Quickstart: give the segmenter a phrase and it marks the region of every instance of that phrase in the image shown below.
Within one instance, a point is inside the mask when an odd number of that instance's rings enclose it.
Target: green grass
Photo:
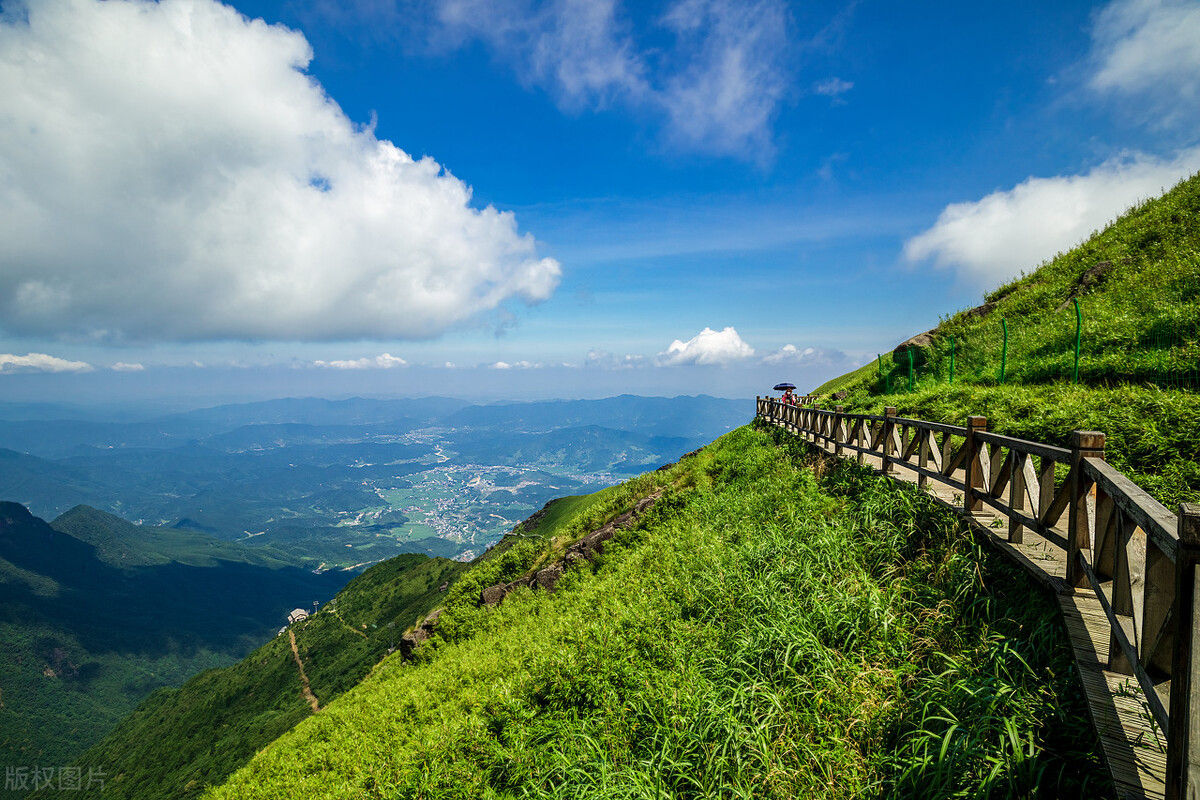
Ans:
[[[969,414],[987,416],[989,430],[1068,447],[1072,430],[1097,430],[1107,434],[1107,459],[1171,509],[1179,502],[1200,502],[1200,224],[1200,178],[1199,174],[1182,182],[1161,198],[1138,205],[1082,245],[987,295],[991,310],[982,315],[963,312],[946,319],[935,329],[931,346],[914,350],[914,386],[909,390],[907,356],[883,355],[883,378],[875,361],[818,387],[816,394],[846,391],[844,399],[823,399],[822,406],[842,405],[849,412],[878,414],[890,404],[902,415],[961,425]],[[1084,320],[1078,384],[1074,382],[1075,313],[1071,298],[1079,297]],[[1105,260],[1114,264],[1106,278],[1088,287],[1080,286],[1083,275]],[[1008,322],[1009,340],[1003,385],[999,380],[1002,341],[1001,318]],[[950,383],[951,338],[954,342],[954,383]]]
[[[978,548],[957,518],[918,493],[848,464],[830,464],[770,431],[742,428],[667,471],[648,474],[615,488],[536,538],[524,538],[470,571],[450,592],[438,634],[413,664],[391,657],[361,684],[275,742],[209,796],[214,798],[375,797],[449,798],[556,797],[1092,797],[1110,794],[1053,602],[1017,569]],[[655,488],[666,493],[639,525],[614,537],[596,564],[568,571],[555,595],[520,589],[491,611],[476,606],[478,588],[518,575]]]

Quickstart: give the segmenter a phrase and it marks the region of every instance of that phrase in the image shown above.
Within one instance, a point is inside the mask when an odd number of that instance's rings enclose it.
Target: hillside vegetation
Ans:
[[[95,743],[156,688],[178,684],[200,670],[233,664],[274,632],[292,606],[330,597],[348,578],[347,573],[314,574],[271,548],[248,548],[197,533],[141,527],[92,508],[78,506],[49,524],[18,504],[0,501],[0,757],[9,765],[65,764]]]
[[[314,712],[302,693],[302,681],[288,634],[280,634],[233,666],[201,672],[177,689],[159,689],[76,763],[86,775],[92,770],[107,774],[104,796],[126,798],[184,798],[197,796],[209,785],[220,782],[264,746]],[[413,554],[396,557],[357,576],[317,614],[289,626],[311,690],[320,703],[327,703],[358,683],[399,640],[402,632],[443,597],[442,591],[465,569],[465,564]]]
[[[394,654],[357,686],[266,748],[209,797],[729,797],[974,796],[1030,794],[1037,787],[1056,798],[1104,795],[1102,768],[1051,601],[1023,575],[975,545],[958,518],[920,494],[849,464],[831,464],[774,432],[746,427],[671,467],[636,478],[580,504],[572,516],[508,541],[499,556],[478,563],[450,590],[432,639],[407,664]],[[637,524],[608,541],[598,560],[568,568],[554,593],[519,588],[491,609],[479,602],[480,590],[551,561],[571,542],[655,491],[663,495]]]
[[[924,339],[815,389],[823,406],[843,405],[848,411],[878,413],[890,405],[906,416],[963,425],[968,414],[987,416],[989,430],[1067,447],[1072,429],[1097,430],[1107,434],[1107,459],[1167,505],[1200,501],[1200,183],[1199,174],[1179,184],[1161,198],[1141,203],[1088,241],[986,296],[984,305],[947,318]],[[1076,332],[1080,318],[1078,383],[1075,368]],[[1004,349],[1004,327],[1008,329],[1007,353]]]

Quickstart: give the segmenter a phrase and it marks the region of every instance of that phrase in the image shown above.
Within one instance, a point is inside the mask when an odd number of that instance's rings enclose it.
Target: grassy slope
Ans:
[[[176,689],[162,689],[152,695],[103,740],[76,762],[84,774],[94,767],[108,775],[104,796],[127,799],[194,797],[244,764],[255,752],[313,713],[301,694],[298,672],[287,635],[280,635],[231,667],[203,672]],[[445,581],[453,582],[466,565],[419,555],[404,555],[379,564],[356,577],[318,614],[292,626],[313,692],[323,705],[354,686],[368,674],[404,630],[445,596],[438,589]]]
[[[984,316],[963,312],[940,323],[931,346],[916,352],[915,389],[908,392],[907,359],[892,367],[890,355],[884,354],[884,370],[891,373],[892,394],[885,393],[875,362],[817,388],[818,395],[847,390],[845,399],[824,401],[823,405],[843,404],[850,411],[880,413],[885,405],[895,405],[900,414],[962,425],[969,414],[986,415],[990,430],[1067,447],[1072,429],[1097,430],[1107,433],[1107,458],[1166,505],[1200,500],[1200,361],[1200,176],[1196,175],[1160,198],[1140,205],[1078,247],[987,296],[994,308]],[[1084,317],[1079,385],[1072,383],[1076,319],[1070,300],[1078,296]],[[1115,266],[1100,282],[1085,288],[1079,285],[1086,271],[1106,260]],[[1004,385],[998,383],[1004,318],[1010,333]],[[950,337],[955,339],[955,382],[949,385]]]
[[[613,490],[544,540],[526,539],[472,570],[451,591],[437,636],[412,665],[390,657],[363,683],[273,743],[210,798],[374,797],[849,797],[1033,795],[1092,798],[1106,792],[1080,776],[1103,776],[1051,600],[999,558],[980,552],[955,518],[918,493],[850,466],[806,461],[799,443],[743,427],[669,470],[645,475]],[[569,570],[555,595],[521,589],[492,610],[476,607],[477,588],[511,577],[657,487],[666,494],[635,529],[618,534],[595,566]]]

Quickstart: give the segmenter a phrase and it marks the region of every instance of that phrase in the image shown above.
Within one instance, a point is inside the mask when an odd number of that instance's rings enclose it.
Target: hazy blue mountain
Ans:
[[[745,423],[752,414],[749,405],[743,400],[718,399],[706,396],[665,398],[651,398],[627,395],[597,400],[564,400],[544,402],[510,403],[466,407],[444,418],[443,425],[478,428],[502,428],[509,431],[541,432],[570,427],[599,426],[617,430],[667,436],[704,437],[710,442],[713,436]]]
[[[316,398],[287,398],[243,404],[233,404],[175,414],[161,418],[163,423],[183,421],[228,429],[245,425],[281,423],[296,423],[314,425],[363,425],[399,421],[408,419],[426,422],[444,417],[468,405],[468,401],[446,398],[429,397],[412,399],[376,399],[354,398],[342,400],[328,400]]]

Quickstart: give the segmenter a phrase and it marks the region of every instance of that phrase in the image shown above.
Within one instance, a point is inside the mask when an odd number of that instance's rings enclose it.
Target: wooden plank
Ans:
[[[1016,450],[1029,455],[1034,455],[1052,459],[1059,462],[1065,462],[1069,460],[1070,450],[1063,448],[1002,435],[992,432],[981,432],[978,437],[985,442]]]
[[[1102,668],[1110,627],[1099,601],[1079,595],[1059,595],[1058,600],[1075,654],[1077,666],[1093,723],[1119,796],[1155,798],[1165,797],[1165,736],[1151,724],[1144,705],[1141,687],[1131,677],[1106,672]]]

